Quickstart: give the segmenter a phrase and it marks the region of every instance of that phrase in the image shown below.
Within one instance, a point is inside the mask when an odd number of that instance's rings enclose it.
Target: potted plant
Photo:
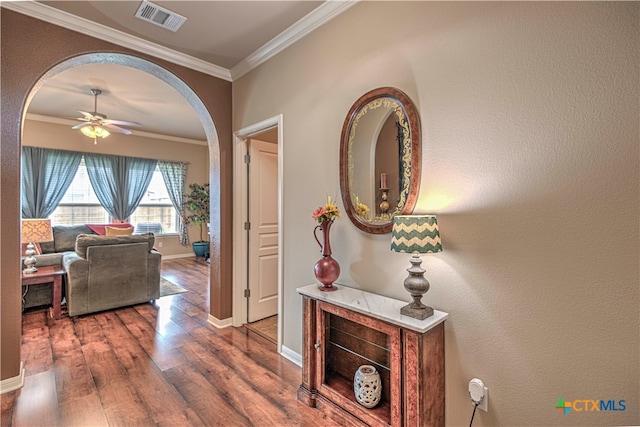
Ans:
[[[210,205],[209,182],[202,185],[195,183],[189,185],[190,192],[186,195],[184,206],[188,214],[185,218],[185,223],[189,224],[193,223],[200,228],[200,241],[191,243],[196,257],[204,257],[209,251],[209,241],[203,240],[203,225],[210,223]]]

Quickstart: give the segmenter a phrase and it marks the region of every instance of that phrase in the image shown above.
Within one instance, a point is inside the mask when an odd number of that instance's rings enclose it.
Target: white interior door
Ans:
[[[278,258],[279,254],[278,241],[278,148],[277,144],[252,139],[248,141],[249,160],[249,206],[248,293],[248,321],[253,322],[277,314],[278,306]]]

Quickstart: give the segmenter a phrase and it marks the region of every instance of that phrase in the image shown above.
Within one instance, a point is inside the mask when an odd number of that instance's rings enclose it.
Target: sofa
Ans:
[[[135,235],[103,236],[98,235],[86,224],[70,226],[53,226],[54,241],[40,244],[42,255],[36,255],[37,262],[36,267],[51,265],[63,265],[67,274],[63,284],[67,307],[70,317],[149,301],[160,297],[161,254],[153,250],[154,238],[152,234]],[[52,298],[51,285],[31,285],[24,299],[24,308],[50,304]]]
[[[75,251],[75,242],[78,235],[82,234],[97,235],[94,231],[85,224],[80,225],[66,226],[52,226],[54,240],[50,242],[43,242],[38,245],[40,254],[36,255],[36,267],[40,267],[56,265],[63,265],[63,254]],[[30,285],[28,289],[23,290],[23,309],[43,306],[51,304],[53,296],[52,287],[49,283],[40,285]],[[63,299],[65,294],[64,290],[66,286],[66,279],[63,278]]]

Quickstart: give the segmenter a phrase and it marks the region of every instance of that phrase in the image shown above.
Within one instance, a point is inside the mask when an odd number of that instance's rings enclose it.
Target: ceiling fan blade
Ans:
[[[72,127],[73,131],[74,130],[80,129],[87,126],[90,126],[94,123],[89,122],[86,122],[79,124]]]
[[[98,119],[94,114],[83,111],[78,110],[78,112],[84,115],[85,117],[82,119],[80,120],[96,120]]]
[[[72,127],[72,129],[81,129],[87,126],[91,126],[102,127],[111,131],[121,133],[127,135],[131,135],[133,132],[127,129],[117,126],[118,125],[137,127],[143,127],[140,123],[136,122],[119,120],[109,120],[106,115],[98,112],[97,105],[97,97],[103,92],[99,89],[91,89],[91,92],[94,97],[94,111],[91,113],[79,110],[80,113],[86,117],[82,118],[77,119],[85,122]]]
[[[122,128],[117,126],[110,123],[103,123],[103,126],[109,130],[127,135],[131,135],[133,132],[127,129]]]
[[[117,120],[107,119],[103,121],[106,124],[122,125],[126,126],[137,127],[142,127],[141,123],[136,122]]]

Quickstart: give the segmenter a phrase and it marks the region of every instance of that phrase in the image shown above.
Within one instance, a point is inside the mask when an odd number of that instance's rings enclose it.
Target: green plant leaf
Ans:
[[[210,199],[209,182],[202,185],[197,183],[189,184],[190,193],[185,194],[184,208],[189,214],[185,218],[185,223],[188,224],[192,223],[200,227],[200,241],[203,241],[203,225],[210,222]]]

